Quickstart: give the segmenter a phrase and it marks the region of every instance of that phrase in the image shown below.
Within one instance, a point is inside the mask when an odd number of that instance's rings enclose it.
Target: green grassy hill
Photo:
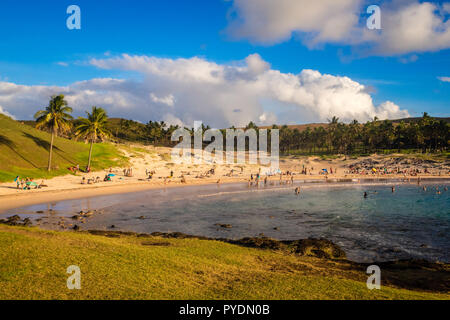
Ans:
[[[12,181],[18,175],[25,177],[31,177],[36,179],[43,178],[48,178],[59,175],[71,173],[67,168],[79,164],[81,168],[86,166],[88,157],[89,145],[82,142],[78,142],[58,137],[55,140],[52,165],[54,169],[50,174],[46,169],[48,163],[48,159],[50,140],[51,136],[47,133],[36,129],[30,126],[16,121],[4,115],[0,114],[0,182]],[[92,169],[100,169],[122,164],[127,161],[114,145],[107,143],[103,143],[94,145]]]
[[[270,299],[449,299],[449,293],[424,291],[416,286],[420,283],[425,284],[435,281],[440,284],[445,283],[444,278],[448,273],[419,268],[400,268],[389,270],[382,266],[382,290],[368,290],[366,286],[367,275],[364,268],[355,268],[349,262],[294,255],[276,251],[244,247],[211,240],[163,238],[159,237],[111,234],[107,236],[98,236],[85,233],[44,231],[34,228],[0,226],[0,299],[195,299]],[[81,290],[68,290],[66,284],[68,275],[66,271],[71,264],[81,268]],[[439,278],[432,275],[439,272]]]

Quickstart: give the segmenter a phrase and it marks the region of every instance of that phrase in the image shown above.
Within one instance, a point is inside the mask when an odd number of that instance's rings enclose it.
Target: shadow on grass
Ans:
[[[16,148],[16,144],[13,141],[6,137],[2,135],[0,135],[0,145],[4,145],[10,149],[26,162],[28,163],[35,168],[38,169],[39,167],[30,160],[26,158],[20,153],[14,148]]]
[[[25,137],[31,139],[34,143],[40,147],[44,148],[45,150],[49,151],[50,147],[50,143],[47,141],[35,136],[29,134],[25,132],[22,132]],[[60,157],[69,163],[73,165],[74,161],[67,158],[63,155],[64,151],[63,151],[59,148],[57,146],[53,145],[53,151]]]
[[[14,148],[15,147],[15,143],[13,141],[6,137],[2,135],[0,135],[0,145],[4,145],[10,148]]]
[[[33,140],[34,143],[40,147],[45,148],[43,149],[49,150],[50,148],[50,143],[47,141],[35,136],[29,134],[25,132],[23,132],[23,135],[27,138]],[[53,145],[53,150],[56,150],[61,151],[58,147],[54,146]]]

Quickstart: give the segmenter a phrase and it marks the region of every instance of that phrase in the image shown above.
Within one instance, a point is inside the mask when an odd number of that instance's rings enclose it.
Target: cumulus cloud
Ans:
[[[347,37],[352,28],[358,21],[358,17],[357,10],[361,4],[361,0],[342,0],[338,1],[332,0],[313,1],[307,0],[234,0],[233,8],[236,18],[232,20],[227,30],[233,37],[240,38],[246,38],[258,43],[271,44],[290,39],[294,32],[310,33],[307,39],[310,44],[321,42],[334,41],[339,41]]]
[[[320,1],[298,0],[234,0],[232,10],[231,20],[227,30],[232,37],[240,39],[248,39],[253,42],[265,44],[273,44],[288,40],[294,35],[300,37],[307,46],[312,47],[329,42],[349,45],[353,45],[360,54],[386,56],[435,51],[450,48],[450,22],[449,18],[450,8],[448,3],[441,5],[430,2],[420,2],[416,0],[394,0],[384,2],[381,6],[382,30],[367,30],[366,25],[367,16],[366,11],[367,1],[357,0],[324,0]]]
[[[2,106],[0,106],[0,114],[2,114],[12,118],[15,119],[15,117],[9,113],[7,111],[3,110]]]
[[[335,115],[345,121],[357,120],[365,121],[376,116],[381,119],[406,117],[409,113],[391,102],[386,102],[376,106],[365,86],[346,77],[323,74],[314,70],[303,70],[300,74],[283,73],[274,69],[257,54],[251,55],[241,61],[229,64],[219,64],[196,57],[188,59],[167,59],[145,56],[133,56],[125,55],[102,59],[94,59],[90,61],[91,65],[104,69],[139,72],[143,75],[141,81],[105,78],[88,80],[74,83],[66,87],[24,86],[0,81],[0,104],[10,113],[14,114],[17,118],[30,118],[36,110],[46,105],[51,94],[63,93],[70,104],[78,114],[94,105],[106,108],[110,115],[140,120],[144,122],[151,120],[164,120],[168,123],[191,126],[197,119],[214,127],[241,126],[253,121],[260,125],[269,125],[275,123],[299,123],[313,121],[324,121]]]
[[[367,41],[374,41],[374,53],[381,55],[394,55],[405,54],[411,52],[430,52],[450,48],[450,21],[447,15],[442,15],[439,10],[439,6],[430,2],[425,2],[421,3],[413,1],[401,2],[398,6],[387,7],[382,11],[383,17],[382,23],[383,31],[375,36],[366,32]]]
[[[151,93],[150,96],[151,100],[156,103],[160,103],[168,106],[173,107],[175,103],[175,97],[171,94],[167,96],[161,97],[156,96],[154,93]]]
[[[450,77],[438,77],[439,80],[443,82],[450,82]]]

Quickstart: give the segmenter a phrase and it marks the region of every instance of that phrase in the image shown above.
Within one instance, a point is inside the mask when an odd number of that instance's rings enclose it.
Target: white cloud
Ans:
[[[411,52],[424,52],[435,51],[450,48],[450,21],[439,14],[438,5],[428,2],[421,3],[414,1],[410,1],[391,9],[389,8],[383,10],[383,32],[372,38],[367,35],[367,40],[373,40],[375,44],[374,49],[374,53],[385,56],[405,54]]]
[[[7,112],[8,111],[3,110],[2,106],[0,106],[0,114],[2,114],[12,118],[15,119],[14,116]]]
[[[65,62],[57,62],[56,64],[60,66],[67,67],[69,66],[69,64]]]
[[[273,44],[288,40],[294,35],[300,37],[307,46],[312,47],[329,42],[348,45],[353,45],[357,52],[362,55],[374,55],[383,56],[402,55],[413,52],[430,52],[450,48],[450,21],[448,15],[450,11],[450,5],[447,3],[441,6],[430,2],[420,2],[416,0],[393,0],[381,4],[381,14],[382,30],[369,30],[365,27],[368,16],[365,12],[369,2],[360,0],[324,0],[320,1],[300,0],[234,0],[233,5],[234,14],[227,29],[228,33],[237,39],[248,39],[253,42],[265,44]]]
[[[196,119],[214,127],[241,126],[253,121],[260,125],[269,125],[275,123],[297,123],[313,121],[325,121],[334,115],[345,121],[356,119],[364,121],[377,116],[382,119],[408,116],[408,112],[391,102],[385,102],[376,107],[365,86],[346,77],[328,75],[312,70],[304,70],[299,74],[283,73],[274,69],[258,55],[254,54],[241,61],[230,64],[219,64],[196,57],[189,59],[163,59],[155,57],[125,55],[98,60],[92,60],[91,64],[100,68],[139,72],[143,75],[143,81],[104,78],[77,82],[66,87],[24,86],[0,81],[0,104],[10,113],[21,119],[30,118],[38,109],[47,105],[49,97],[54,94],[63,93],[77,115],[82,114],[93,105],[104,107],[111,116],[139,119],[143,122],[150,120],[164,120],[172,124],[192,125]]]
[[[438,77],[439,80],[443,82],[450,82],[450,77]]]
[[[175,105],[175,97],[171,94],[161,97],[156,96],[154,93],[150,93],[150,98],[153,102],[158,103],[159,103],[172,107]]]
[[[234,0],[233,9],[237,18],[231,21],[227,31],[234,37],[239,38],[246,38],[258,43],[270,44],[277,43],[291,38],[293,32],[303,32],[310,33],[307,38],[308,43],[314,43],[332,41],[340,41],[348,36],[353,27],[358,21],[358,16],[357,12],[362,0],[323,0],[319,1],[301,0]]]
[[[414,54],[414,55],[403,57],[399,58],[399,61],[404,64],[412,63],[417,61],[418,60],[418,56]]]

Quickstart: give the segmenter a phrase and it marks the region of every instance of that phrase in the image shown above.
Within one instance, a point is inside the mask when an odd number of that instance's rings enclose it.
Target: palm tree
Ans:
[[[102,142],[106,138],[110,136],[110,133],[107,128],[107,123],[108,117],[105,110],[94,106],[92,109],[91,113],[87,112],[87,118],[79,117],[80,124],[76,127],[76,131],[75,135],[78,137],[83,137],[86,141],[90,142],[90,146],[88,164],[87,168],[90,169],[92,156],[93,145],[99,138]]]
[[[67,102],[64,98],[64,95],[52,96],[48,106],[43,110],[38,111],[34,116],[36,120],[36,128],[40,129],[47,128],[51,133],[51,140],[49,152],[48,171],[52,170],[51,169],[52,155],[53,150],[54,138],[56,136],[61,132],[65,132],[69,130],[71,126],[71,120],[73,119],[70,114],[73,110],[69,107]]]

